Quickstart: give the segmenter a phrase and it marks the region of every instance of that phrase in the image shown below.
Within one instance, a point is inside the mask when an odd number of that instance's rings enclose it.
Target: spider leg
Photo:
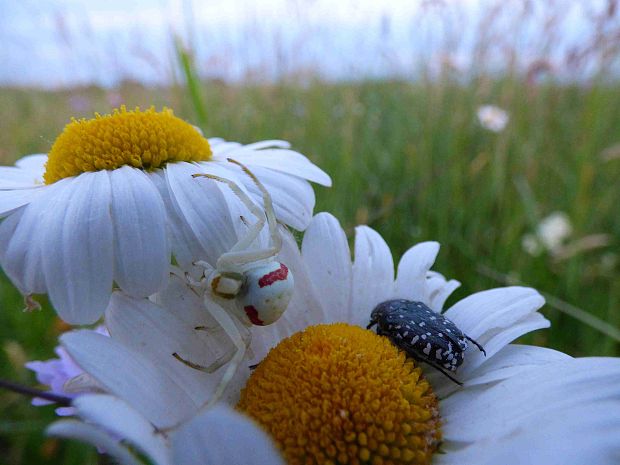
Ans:
[[[178,352],[170,354],[176,359],[187,366],[191,368],[199,371],[203,371],[207,373],[212,373],[214,372],[231,360],[234,354],[234,351],[224,355],[208,365],[199,364],[181,356]],[[212,331],[213,329],[222,327],[216,323],[214,326],[202,325],[192,328],[196,331]]]
[[[41,305],[31,296],[33,295],[24,295],[24,302],[25,306],[24,311],[31,312],[29,311],[41,310]]]
[[[259,206],[253,202],[245,192],[235,183],[231,180],[210,174],[195,174],[194,177],[205,177],[220,182],[225,183],[257,219],[257,222],[252,225],[246,235],[242,238],[231,248],[230,252],[234,252],[247,249],[247,248],[256,238],[264,226],[266,219],[265,213],[261,210]]]
[[[216,268],[221,271],[237,270],[240,265],[272,257],[278,253],[281,247],[281,239],[277,231],[277,226],[271,203],[271,198],[264,187],[260,185],[266,207],[264,212],[241,190],[237,184],[230,180],[215,175],[207,174],[197,174],[193,177],[206,177],[213,180],[227,184],[230,188],[258,220],[249,229],[245,236],[240,239],[231,249],[230,251],[221,255],[216,264]],[[266,220],[269,224],[270,232],[273,244],[271,247],[261,250],[246,250],[250,245],[258,236],[263,228]],[[252,174],[243,166],[245,172],[249,174],[254,180],[260,184],[253,174]],[[273,233],[275,227],[275,237]]]
[[[214,393],[206,404],[201,407],[199,411],[204,411],[217,403],[222,396],[226,388],[237,371],[246,353],[249,342],[245,342],[231,315],[226,310],[207,298],[205,298],[205,306],[209,312],[220,325],[235,345],[236,351],[229,362],[222,378]]]
[[[273,247],[269,247],[269,248],[257,250],[250,250],[242,252],[231,252],[222,254],[218,260],[217,265],[218,270],[225,271],[237,271],[241,265],[271,258],[279,253],[280,249]]]
[[[226,183],[229,187],[240,199],[258,220],[250,229],[247,234],[234,245],[229,252],[222,254],[219,258],[216,265],[218,270],[237,270],[238,266],[275,256],[282,248],[282,239],[277,228],[277,222],[270,193],[252,172],[243,164],[229,157],[228,161],[237,165],[251,178],[262,194],[264,207],[263,212],[237,184],[230,180],[210,174],[197,174],[193,177],[202,176],[221,182]],[[264,226],[265,217],[268,225],[272,246],[262,250],[245,250],[256,238]]]
[[[255,175],[243,164],[233,159],[227,158],[229,162],[236,164],[249,176],[262,194],[264,207],[264,216],[266,217],[272,245],[268,248],[261,250],[238,252],[236,246],[229,252],[222,255],[218,260],[218,268],[229,267],[235,268],[235,265],[243,264],[269,258],[278,254],[282,246],[282,239],[279,233],[271,196],[269,192]]]
[[[172,265],[170,267],[170,275],[174,276],[185,282],[186,280],[186,273],[179,268],[179,267]]]
[[[185,283],[189,285],[190,289],[196,292],[196,290],[204,287],[204,283],[203,281],[204,275],[204,271],[202,277],[198,280],[194,279],[191,274],[174,265],[170,265],[170,275],[175,277]],[[213,268],[207,263],[203,261],[199,261],[192,264],[196,266],[202,266],[206,271]]]
[[[205,366],[191,361],[182,357],[176,352],[172,353],[173,357],[182,363],[191,368],[199,371],[203,371],[207,373],[212,373],[230,361],[233,355],[232,353],[217,360],[210,364]]]
[[[277,228],[277,223],[275,213],[273,207],[273,202],[270,193],[258,179],[245,165],[238,161],[231,158],[226,159],[231,163],[236,164],[251,178],[262,194],[265,213],[272,242],[275,248],[280,249],[282,244],[282,240]]]

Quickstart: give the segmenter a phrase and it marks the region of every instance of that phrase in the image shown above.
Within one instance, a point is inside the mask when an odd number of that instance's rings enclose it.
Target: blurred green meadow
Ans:
[[[412,82],[369,80],[336,84],[313,80],[302,85],[286,81],[268,85],[230,85],[190,80],[190,91],[182,85],[150,89],[128,82],[111,91],[93,87],[51,92],[31,89],[0,88],[0,162],[10,164],[25,154],[46,152],[71,117],[91,117],[94,112],[105,113],[122,103],[130,107],[169,106],[181,117],[203,127],[205,134],[248,143],[264,139],[285,139],[329,173],[334,181],[333,188],[316,187],[317,209],[335,214],[353,239],[355,224],[368,224],[382,234],[398,259],[409,246],[424,240],[437,240],[443,245],[434,269],[463,283],[447,305],[474,292],[513,283],[523,283],[546,293],[548,302],[541,312],[552,321],[552,327],[524,338],[521,342],[555,348],[575,356],[620,355],[620,214],[620,89],[617,84],[595,79],[586,85],[564,84],[550,80],[532,83],[519,76],[473,78],[465,83],[444,72],[440,77]],[[14,393],[0,392],[0,464],[97,463],[97,454],[86,446],[42,437],[42,429],[54,419],[53,407],[31,407],[28,400]],[[39,312],[24,313],[22,298],[4,276],[0,281],[0,377],[35,386],[34,376],[22,366],[27,360],[51,358],[59,333],[66,329],[47,305]],[[522,248],[523,236],[534,233],[541,219],[556,211],[565,212],[573,228],[560,253],[532,255]],[[511,114],[506,130],[496,133],[483,128],[475,115],[478,107],[491,102]]]

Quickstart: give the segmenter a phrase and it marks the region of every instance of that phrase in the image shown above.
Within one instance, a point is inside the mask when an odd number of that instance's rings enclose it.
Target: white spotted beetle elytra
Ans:
[[[416,360],[431,365],[457,384],[463,384],[445,371],[456,372],[457,368],[463,363],[464,353],[468,347],[468,341],[473,343],[486,357],[486,352],[480,344],[462,332],[452,321],[431,309],[422,302],[411,301],[403,299],[394,299],[379,304],[373,309],[367,329],[377,325],[377,334],[387,337],[394,345]]]

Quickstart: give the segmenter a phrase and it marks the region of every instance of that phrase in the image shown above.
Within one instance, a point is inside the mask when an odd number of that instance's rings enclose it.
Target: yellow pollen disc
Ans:
[[[288,464],[430,464],[441,438],[438,402],[429,383],[422,376],[421,369],[393,346],[388,339],[358,327],[345,324],[313,326],[280,342],[256,368],[242,392],[238,407],[261,424],[272,436],[282,451]]]
[[[73,119],[55,141],[49,153],[44,179],[46,184],[51,184],[63,178],[77,175],[86,172],[117,169],[124,165],[146,170],[159,168],[169,162],[182,161],[203,161],[211,159],[212,152],[208,141],[192,126],[174,115],[172,110],[164,108],[160,113],[152,107],[144,112],[137,108],[130,112],[123,106],[109,115],[97,115],[94,119]]]

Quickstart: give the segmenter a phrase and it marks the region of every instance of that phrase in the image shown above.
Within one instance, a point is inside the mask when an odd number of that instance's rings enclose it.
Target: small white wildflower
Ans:
[[[494,132],[500,132],[504,130],[509,120],[509,114],[505,110],[493,105],[483,105],[478,108],[477,112],[477,116],[480,123],[484,128]]]
[[[536,232],[539,239],[543,246],[552,253],[558,252],[564,242],[572,233],[573,229],[569,217],[563,212],[556,211],[544,218],[539,224]]]

